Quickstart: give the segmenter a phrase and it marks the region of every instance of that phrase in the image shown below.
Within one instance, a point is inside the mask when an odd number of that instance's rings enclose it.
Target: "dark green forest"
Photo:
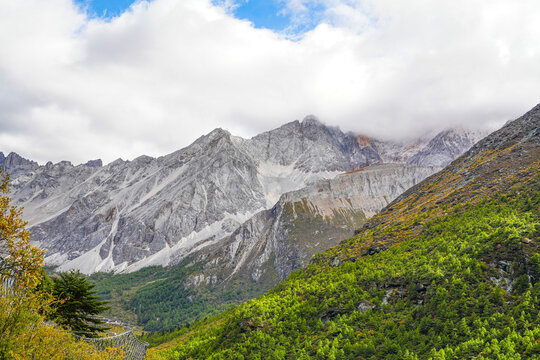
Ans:
[[[124,274],[97,273],[90,276],[89,281],[96,285],[95,290],[100,299],[110,302],[111,309],[106,315],[113,318],[123,319],[142,326],[145,331],[153,332],[168,333],[172,330],[188,325],[192,322],[223,311],[248,298],[260,295],[261,290],[252,284],[232,284],[226,288],[211,289],[203,289],[202,295],[191,288],[185,288],[184,283],[187,277],[201,270],[200,264],[192,263],[189,258],[172,267],[151,266],[132,273]]]

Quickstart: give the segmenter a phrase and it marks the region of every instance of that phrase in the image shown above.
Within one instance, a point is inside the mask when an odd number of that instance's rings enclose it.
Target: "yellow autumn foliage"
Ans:
[[[54,360],[83,360],[87,359],[98,360],[105,360],[122,359],[124,354],[121,349],[111,348],[104,351],[99,351],[90,344],[78,340],[67,331],[51,323],[47,323],[46,316],[51,310],[51,305],[54,300],[51,296],[40,290],[40,286],[43,276],[43,251],[31,245],[29,240],[30,236],[25,227],[26,223],[22,219],[22,210],[11,205],[7,195],[9,178],[0,172],[0,360],[12,359],[17,360],[43,359]]]

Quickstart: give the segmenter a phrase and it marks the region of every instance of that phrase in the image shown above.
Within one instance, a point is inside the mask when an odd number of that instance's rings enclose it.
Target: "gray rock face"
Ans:
[[[85,165],[91,167],[102,167],[103,165],[102,160],[100,159],[95,159],[97,160],[92,160],[88,161]]]
[[[265,217],[260,211],[273,208],[284,193],[299,190],[322,179],[330,179],[341,173],[361,169],[368,165],[386,162],[405,162],[422,142],[390,143],[343,133],[339,129],[325,126],[312,116],[301,122],[296,121],[249,139],[236,137],[219,128],[198,139],[188,147],[159,158],[142,156],[130,161],[117,160],[105,166],[98,159],[76,166],[66,161],[42,166],[11,153],[6,159],[1,153],[0,162],[12,175],[12,196],[15,204],[24,207],[24,217],[29,223],[33,241],[46,250],[46,263],[64,270],[75,268],[87,273],[98,271],[132,271],[148,265],[166,265],[213,244],[220,246],[224,238],[239,230],[239,226],[256,214],[252,228],[244,231],[264,231]],[[362,198],[364,207],[371,201],[371,208],[361,208],[363,216],[368,216],[385,205],[379,200]],[[439,146],[417,156],[421,164],[430,164]],[[325,204],[318,200],[319,211],[332,212],[332,206],[339,208],[340,199]],[[383,183],[388,189],[386,196],[405,189],[397,183]],[[312,253],[298,254],[298,265]],[[351,208],[348,226],[357,213]],[[280,275],[286,273],[285,266],[278,265]],[[286,230],[275,228],[273,234]],[[284,252],[274,249],[266,253]]]
[[[17,154],[13,152],[9,153],[7,157],[0,151],[0,168],[3,172],[7,172],[11,177],[12,179],[22,174],[35,170],[39,167],[38,163],[24,158]]]
[[[192,277],[217,279],[212,285],[222,282],[242,280],[264,282],[261,286],[268,289],[287,277],[291,271],[305,266],[314,255],[336,245],[341,241],[353,235],[353,230],[360,227],[366,220],[385,206],[405,190],[438,171],[441,167],[422,167],[414,165],[396,164],[369,167],[364,170],[340,175],[332,179],[323,180],[299,190],[283,194],[277,204],[272,208],[260,212],[251,218],[218,244],[209,247],[198,254],[196,260],[205,263],[204,270]],[[194,280],[187,282],[186,286],[193,286],[200,283]]]
[[[277,129],[258,135],[244,143],[245,148],[250,150],[259,161],[283,165],[293,164],[294,168],[308,172],[335,171],[348,171],[374,163],[383,162],[378,153],[371,148],[363,148],[359,146],[356,135],[342,133],[338,128],[328,127],[324,125],[312,116],[308,116],[301,122],[297,121],[289,123]]]
[[[231,222],[236,225],[264,207],[265,198],[257,176],[257,170],[252,160],[234,146],[230,134],[219,129],[199,139],[188,148],[158,159],[144,156],[131,161],[118,160],[102,168],[85,165],[74,167],[67,162],[46,166],[35,173],[33,177],[24,183],[14,183],[16,201],[25,207],[25,217],[31,221],[32,239],[48,250],[48,264],[61,265],[59,269],[77,268],[88,273],[95,271],[123,270],[132,264],[145,260],[149,263],[167,264],[172,254],[214,234],[233,227]]]
[[[487,133],[462,129],[449,129],[437,134],[422,150],[410,157],[407,161],[407,163],[427,166],[425,165],[445,166],[461,155],[481,139],[487,135]]]

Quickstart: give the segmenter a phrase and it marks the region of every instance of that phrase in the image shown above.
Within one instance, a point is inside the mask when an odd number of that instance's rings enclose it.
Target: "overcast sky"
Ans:
[[[314,0],[220,1],[198,0],[109,1],[87,0],[0,0],[0,152],[14,151],[39,162],[69,160],[76,164],[100,157],[107,163],[117,158],[130,159],[142,154],[161,156],[188,145],[198,137],[219,126],[239,136],[249,137],[310,114],[343,130],[383,137],[408,136],[461,123],[476,127],[494,127],[519,116],[540,102],[540,1],[536,0]]]

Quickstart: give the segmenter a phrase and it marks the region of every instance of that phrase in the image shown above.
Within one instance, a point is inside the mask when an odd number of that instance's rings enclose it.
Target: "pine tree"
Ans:
[[[95,285],[89,283],[79,271],[71,271],[66,273],[61,273],[59,277],[53,279],[53,296],[60,301],[56,304],[55,321],[64,327],[70,329],[75,332],[88,333],[84,336],[94,336],[97,332],[101,332],[108,329],[102,326],[103,321],[95,317],[109,308],[104,301],[100,301],[93,290]]]

